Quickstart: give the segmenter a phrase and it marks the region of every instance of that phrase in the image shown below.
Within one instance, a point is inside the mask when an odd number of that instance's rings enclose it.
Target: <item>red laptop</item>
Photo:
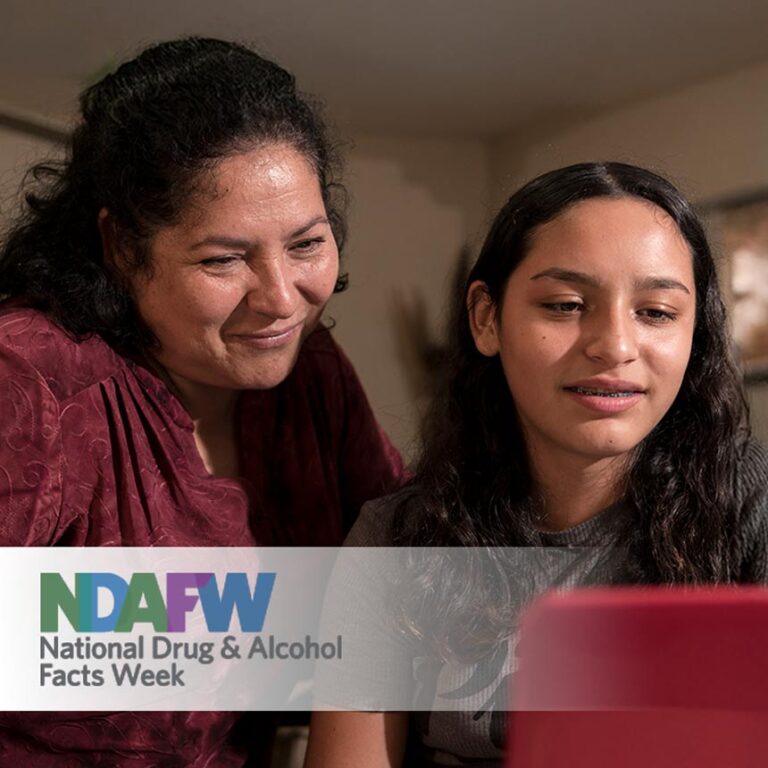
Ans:
[[[519,670],[514,680],[508,736],[507,768],[608,768],[688,768],[768,768],[768,589],[750,587],[705,589],[595,589],[543,596],[524,616],[518,650]]]

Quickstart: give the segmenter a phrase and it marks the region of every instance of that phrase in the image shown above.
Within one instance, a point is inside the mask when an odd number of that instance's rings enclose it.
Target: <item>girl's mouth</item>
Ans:
[[[594,389],[582,387],[565,387],[566,390],[582,395],[617,398],[628,397],[643,394],[641,391],[633,390],[608,390]]]

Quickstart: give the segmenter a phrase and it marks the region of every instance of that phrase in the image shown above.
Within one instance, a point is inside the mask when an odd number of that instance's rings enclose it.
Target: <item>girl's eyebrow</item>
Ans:
[[[534,280],[548,278],[564,282],[568,282],[586,285],[593,287],[600,287],[601,281],[596,277],[582,272],[555,267],[551,267],[538,273],[529,279]]]
[[[602,281],[597,277],[586,273],[556,267],[552,267],[538,273],[529,279],[534,280],[547,278],[560,281],[579,284],[597,288],[601,287]],[[656,290],[679,290],[691,295],[688,287],[678,280],[670,277],[651,276],[634,282],[634,288],[639,291]]]
[[[659,277],[651,276],[635,283],[636,290],[680,290],[690,295],[689,289],[682,283],[674,278],[664,277]]]

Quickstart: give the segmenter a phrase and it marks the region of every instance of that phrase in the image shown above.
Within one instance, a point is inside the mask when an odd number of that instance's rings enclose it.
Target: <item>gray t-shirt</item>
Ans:
[[[517,628],[511,625],[509,635],[479,658],[468,661],[442,659],[405,633],[393,631],[391,616],[392,583],[399,579],[390,559],[382,558],[372,574],[369,556],[359,569],[352,568],[336,574],[331,586],[338,598],[332,622],[345,636],[345,645],[354,655],[347,655],[343,664],[325,663],[318,669],[318,688],[370,691],[370,697],[360,696],[352,700],[358,709],[378,710],[406,697],[421,711],[412,713],[412,730],[418,737],[418,766],[496,766],[503,755],[505,739],[506,701],[516,666]],[[516,551],[515,572],[527,586],[527,601],[548,589],[565,589],[608,582],[623,559],[615,545],[627,516],[625,507],[618,505],[573,528],[555,533],[541,532],[543,547]],[[352,547],[391,547],[391,518],[402,496],[398,494],[366,504],[344,545]]]

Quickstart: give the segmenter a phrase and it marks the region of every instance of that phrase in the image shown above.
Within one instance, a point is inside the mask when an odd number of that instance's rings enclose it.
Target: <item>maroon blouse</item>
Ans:
[[[242,392],[238,408],[241,479],[217,478],[207,472],[195,444],[190,416],[161,380],[148,369],[119,355],[98,337],[76,343],[40,311],[10,307],[0,314],[0,545],[161,546],[339,545],[364,501],[394,491],[404,479],[401,459],[375,420],[353,368],[326,330],[319,330],[306,339],[293,372],[273,390]],[[248,748],[234,737],[236,713],[136,713],[3,714],[0,718],[0,764],[32,766],[116,765],[145,766],[241,766]],[[244,733],[245,740],[257,741],[255,733]]]

